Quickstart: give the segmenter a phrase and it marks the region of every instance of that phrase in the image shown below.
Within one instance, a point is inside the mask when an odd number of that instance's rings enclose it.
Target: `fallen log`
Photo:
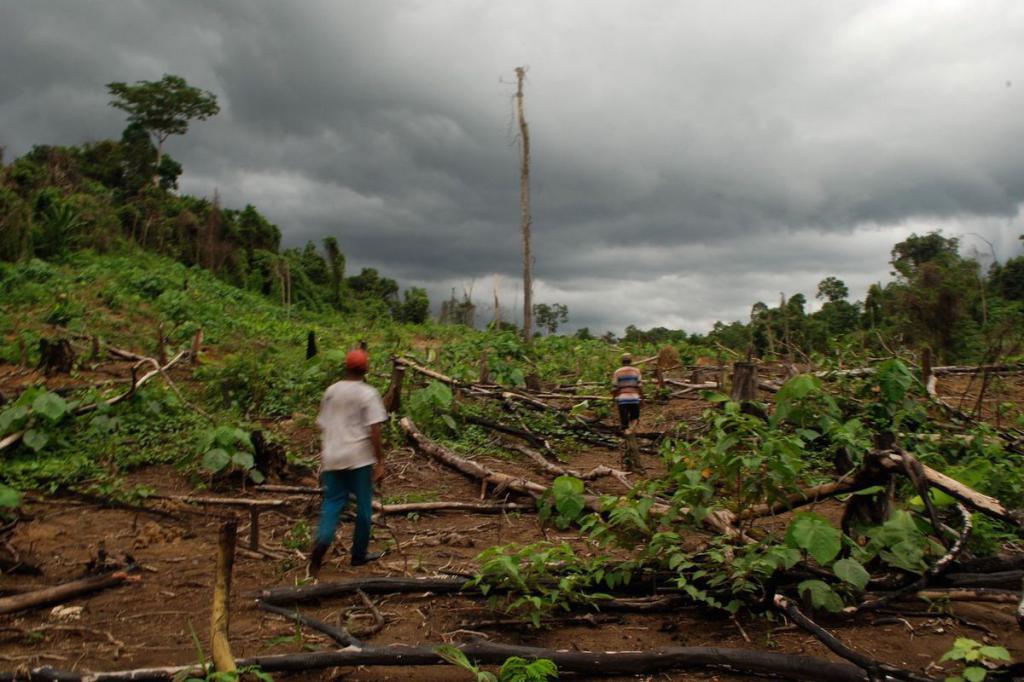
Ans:
[[[932,678],[914,673],[873,659],[850,648],[829,632],[820,626],[800,611],[795,604],[781,595],[775,594],[773,604],[777,610],[783,613],[799,626],[817,639],[836,655],[849,661],[867,673],[868,678],[872,680],[882,680],[887,676],[903,680],[909,680],[915,682],[932,682]]]
[[[416,449],[443,464],[469,477],[495,487],[499,493],[507,490],[537,499],[547,491],[547,487],[529,480],[490,470],[477,463],[459,456],[429,439],[419,431],[408,417],[403,417],[399,424],[413,443]],[[587,502],[587,507],[596,512],[600,509],[599,499],[592,496]]]
[[[551,462],[540,453],[520,444],[507,441],[501,441],[502,446],[516,451],[526,456],[543,472],[557,476],[568,475],[586,481],[591,481],[604,477],[613,477],[628,489],[633,487],[627,478],[630,473],[603,465],[599,465],[587,472],[583,473],[557,465]]]
[[[485,488],[490,485],[495,486],[496,494],[509,490],[538,500],[549,488],[535,482],[492,471],[473,461],[463,458],[432,441],[420,432],[408,417],[403,417],[398,424],[413,443],[415,448],[439,462],[473,479],[481,482]],[[702,522],[712,530],[732,537],[740,533],[733,525],[735,518],[732,513],[724,510],[716,510],[706,515]],[[584,495],[584,508],[597,513],[605,512],[601,500],[598,496]],[[671,510],[665,503],[654,503],[650,508],[650,513],[659,516],[667,513]],[[689,510],[685,508],[680,508],[675,511],[679,514],[686,514]]]
[[[336,627],[314,618],[301,614],[297,610],[293,611],[287,608],[267,603],[261,600],[256,600],[257,607],[261,610],[281,616],[293,622],[297,622],[312,628],[327,636],[342,647],[352,646],[357,647],[362,647],[362,642],[354,637],[344,627]]]
[[[456,501],[442,501],[390,504],[385,505],[374,499],[372,503],[374,511],[386,515],[396,515],[412,513],[450,511],[465,511],[483,514],[497,514],[505,512],[527,512],[536,510],[536,506],[532,504],[509,503],[487,503]],[[256,491],[296,494],[317,495],[322,495],[322,489],[310,486],[300,486],[267,484],[256,487]]]
[[[30,609],[62,603],[83,595],[121,585],[132,578],[127,571],[115,571],[115,572],[97,576],[92,576],[46,588],[6,597],[0,599],[0,614],[14,613]]]
[[[455,577],[440,577],[418,578],[370,576],[365,578],[336,581],[297,586],[280,587],[262,590],[257,595],[260,600],[266,603],[281,606],[320,600],[355,593],[360,590],[368,594],[426,593],[445,594],[458,593],[468,582],[469,578]]]
[[[166,500],[192,504],[215,506],[227,506],[251,509],[277,509],[294,502],[293,500],[276,499],[272,500],[241,498],[225,498],[194,496],[162,495],[150,495],[150,499]]]
[[[950,477],[922,464],[922,474],[928,484],[955,498],[969,507],[1006,523],[1020,530],[1024,530],[1024,523],[1019,512],[1009,510],[997,499],[974,490]],[[873,458],[881,467],[901,473],[905,473],[904,462],[908,454],[898,449],[872,453]]]
[[[830,661],[820,658],[754,650],[716,647],[667,647],[659,649],[634,651],[593,651],[561,650],[486,642],[456,645],[470,660],[480,664],[500,664],[512,656],[533,660],[544,658],[553,661],[560,671],[584,674],[589,677],[619,675],[646,675],[678,669],[708,669],[742,675],[762,675],[802,681],[863,682],[866,678],[862,670],[851,664]],[[336,651],[260,656],[237,661],[239,667],[258,666],[264,672],[302,672],[336,667],[375,666],[420,666],[445,664],[436,651],[438,645],[412,646],[404,645],[352,648]],[[0,682],[170,682],[177,677],[204,677],[204,671],[196,665],[175,667],[150,668],[127,671],[79,673],[45,667],[15,672],[0,673]]]

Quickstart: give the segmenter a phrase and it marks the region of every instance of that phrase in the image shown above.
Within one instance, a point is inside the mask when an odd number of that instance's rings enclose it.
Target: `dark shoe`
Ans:
[[[384,554],[383,552],[369,552],[361,557],[352,557],[351,562],[351,566],[361,566],[373,561],[380,559]]]
[[[318,578],[325,554],[329,548],[329,545],[315,544],[312,549],[310,554],[309,563],[307,570],[307,577],[314,579]]]

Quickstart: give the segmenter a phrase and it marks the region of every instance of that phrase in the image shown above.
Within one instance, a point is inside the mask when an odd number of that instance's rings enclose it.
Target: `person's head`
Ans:
[[[621,358],[621,362],[622,366],[627,366],[631,364],[632,360],[631,355],[627,353],[628,354],[623,354]]]
[[[368,371],[369,359],[367,352],[361,348],[349,351],[346,356],[346,373],[349,377],[354,378],[362,379]]]

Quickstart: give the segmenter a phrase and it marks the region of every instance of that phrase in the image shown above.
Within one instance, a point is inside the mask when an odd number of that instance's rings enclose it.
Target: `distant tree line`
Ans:
[[[930,348],[940,362],[968,361],[991,362],[1003,357],[1024,355],[1024,256],[1018,256],[1001,263],[993,263],[986,272],[975,259],[961,255],[959,240],[936,231],[921,235],[914,234],[891,248],[892,281],[871,285],[863,301],[850,302],[847,284],[832,275],[819,282],[815,297],[823,302],[819,310],[809,314],[804,294],[782,295],[775,307],[759,301],[752,305],[749,321],[717,322],[709,333],[702,335],[659,327],[644,331],[628,326],[622,341],[654,345],[687,343],[706,346],[722,346],[741,353],[749,351],[758,357],[803,359],[815,354],[835,353],[845,348],[884,353],[896,348]]]
[[[222,207],[216,192],[212,199],[176,194],[182,166],[162,149],[169,135],[184,134],[191,120],[202,120],[219,112],[215,96],[187,85],[182,78],[168,75],[160,81],[108,84],[112,106],[128,112],[128,124],[120,139],[86,143],[78,146],[38,146],[6,165],[0,148],[0,260],[13,261],[34,257],[59,261],[80,248],[105,252],[130,244],[171,257],[186,264],[206,268],[225,281],[285,302],[315,309],[364,310],[419,324],[428,319],[430,305],[424,288],[409,288],[400,299],[398,283],[370,268],[347,277],[343,250],[333,236],[323,240],[321,250],[311,241],[302,248],[281,249],[281,231],[250,204],[239,210]]]

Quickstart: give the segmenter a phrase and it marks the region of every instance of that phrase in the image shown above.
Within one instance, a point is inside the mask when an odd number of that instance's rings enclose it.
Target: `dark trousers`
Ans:
[[[625,430],[629,428],[630,424],[639,420],[640,412],[640,407],[639,403],[618,403],[618,410],[622,429]]]
[[[356,518],[351,553],[352,558],[361,558],[366,556],[370,537],[372,516],[373,472],[373,464],[354,469],[325,471],[321,475],[323,498],[315,541],[317,545],[329,546],[333,541],[341,514],[348,504],[350,493],[354,493],[356,497]]]

